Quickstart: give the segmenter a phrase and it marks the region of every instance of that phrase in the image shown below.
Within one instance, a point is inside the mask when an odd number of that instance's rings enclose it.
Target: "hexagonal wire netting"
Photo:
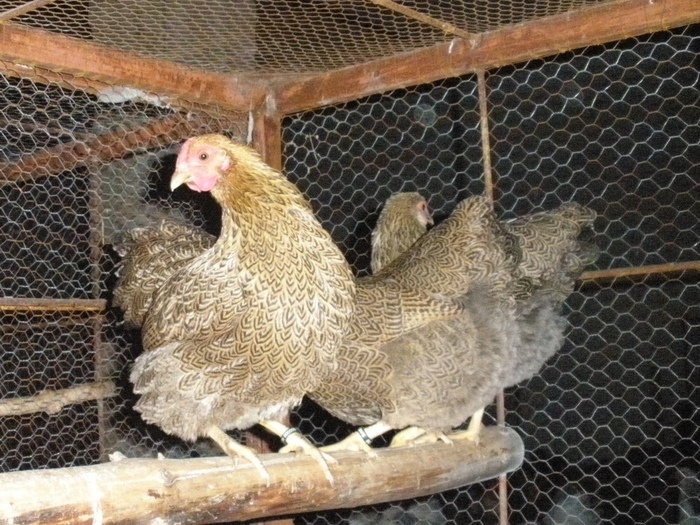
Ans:
[[[192,450],[206,449],[207,444],[187,445],[172,440],[155,429],[147,429],[133,412],[126,376],[138,349],[139,335],[124,330],[114,309],[101,314],[114,282],[115,253],[111,248],[127,230],[149,224],[167,215],[216,230],[218,221],[209,201],[198,201],[167,190],[176,152],[184,138],[203,132],[226,132],[240,140],[244,139],[245,115],[221,115],[214,109],[180,103],[174,108],[164,99],[92,81],[88,87],[80,78],[3,63],[7,76],[0,76],[0,248],[2,255],[0,289],[3,299],[0,347],[0,471],[93,464],[105,459],[108,453],[118,450],[128,455],[154,455],[159,448],[175,455],[192,454]]]
[[[234,74],[246,73],[269,74],[323,72],[450,41],[454,35],[377,2],[364,0],[237,0],[234,7],[230,0],[209,0],[205,3],[186,0],[150,0],[146,2],[135,0],[54,0],[37,6],[12,20],[21,24],[102,44],[114,48],[211,71]],[[485,2],[466,0],[403,0],[397,4],[455,25],[465,31],[474,34],[603,3],[607,0],[508,0]],[[0,10],[5,4],[22,3],[17,0],[0,0]]]
[[[511,524],[684,523],[699,508],[700,436],[698,432],[700,311],[697,272],[584,283],[567,301],[566,311],[571,327],[564,347],[535,378],[506,392],[507,423],[516,428],[525,441],[525,466],[509,476]],[[700,260],[700,98],[697,53],[700,48],[698,25],[638,38],[488,72],[487,85],[491,146],[497,213],[506,219],[576,201],[597,210],[596,239],[602,253],[596,264],[597,270]],[[396,191],[421,191],[440,217],[448,213],[460,198],[484,192],[476,77],[468,76],[371,97],[339,106],[286,118],[283,139],[288,175],[308,194],[315,209],[360,275],[368,273],[369,234],[382,202]],[[296,518],[298,523],[498,523],[496,482],[488,482],[414,501]],[[310,410],[299,411],[300,426],[317,441],[331,441],[349,430]]]
[[[127,367],[138,353],[138,334],[125,331],[113,309],[103,317],[93,300],[110,298],[115,257],[109,248],[124,231],[171,214],[216,232],[216,210],[185,192],[171,196],[163,191],[172,170],[173,150],[187,135],[224,130],[243,140],[244,119],[201,107],[174,107],[149,93],[131,97],[85,89],[78,78],[32,70],[0,78],[2,150],[0,216],[1,285],[4,297],[69,301],[57,312],[32,301],[3,310],[0,399],[7,400],[113,380],[118,390],[111,398],[93,393],[53,414],[29,413],[13,405],[11,415],[0,416],[0,470],[93,464],[117,449],[127,455],[189,456],[215,453],[206,441],[190,446],[144,425],[132,409]],[[564,346],[538,376],[506,393],[507,422],[523,436],[527,453],[524,467],[509,476],[511,523],[565,524],[567,511],[583,523],[681,523],[697,504],[700,463],[697,424],[699,352],[696,345],[700,322],[697,273],[687,272],[635,279],[585,281],[566,303],[571,330]],[[597,269],[622,268],[700,259],[698,173],[700,114],[696,57],[700,41],[697,25],[488,72],[487,85],[491,144],[497,213],[506,219],[574,200],[597,210],[597,240],[602,252]],[[288,117],[282,123],[286,172],[310,199],[315,211],[360,275],[368,272],[369,235],[382,202],[394,192],[418,190],[428,198],[439,220],[464,196],[484,193],[476,77],[464,76]],[[487,482],[417,500],[355,510],[296,517],[297,523],[498,523],[496,482]],[[303,431],[319,444],[341,438],[351,430],[306,402],[293,417]]]

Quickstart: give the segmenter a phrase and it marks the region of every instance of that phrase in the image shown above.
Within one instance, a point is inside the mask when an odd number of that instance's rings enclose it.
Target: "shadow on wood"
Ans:
[[[193,459],[127,459],[107,464],[59,469],[14,472],[0,475],[0,523],[25,524],[71,524],[210,523],[246,520],[401,500],[443,491],[496,477],[501,473],[513,471],[521,465],[524,451],[521,439],[512,429],[497,427],[483,429],[480,446],[464,441],[451,445],[440,443],[377,450],[378,456],[373,459],[363,453],[342,452],[332,454],[339,462],[331,465],[335,485],[328,484],[317,462],[308,457],[289,454],[264,454],[261,458],[271,477],[272,483],[267,487],[254,467],[242,459],[237,467],[228,456]]]

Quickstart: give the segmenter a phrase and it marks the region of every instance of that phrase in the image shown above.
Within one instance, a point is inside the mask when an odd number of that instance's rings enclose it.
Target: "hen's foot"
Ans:
[[[238,458],[242,457],[251,462],[258,471],[268,487],[270,486],[270,477],[262,462],[255,451],[250,448],[240,444],[218,427],[213,426],[208,429],[207,435],[219,445],[225,453],[233,459],[237,465]]]
[[[344,439],[336,443],[322,447],[321,450],[327,452],[345,451],[362,452],[366,453],[369,457],[377,457],[377,453],[371,448],[371,441],[372,441],[363,429],[357,429],[359,430],[354,432]]]
[[[295,428],[288,427],[276,421],[264,421],[259,424],[282,439],[284,445],[279,451],[280,453],[301,452],[310,456],[317,462],[323,471],[325,477],[332,486],[334,484],[334,480],[328,464],[337,464],[337,460],[328,454],[325,454],[314,445]]]
[[[390,447],[412,446],[417,444],[428,443],[433,443],[438,441],[442,441],[447,444],[452,444],[452,442],[448,436],[441,432],[429,432],[422,428],[418,427],[408,427],[395,435],[391,442]]]
[[[480,441],[480,433],[484,426],[481,422],[484,414],[484,409],[482,408],[472,415],[467,429],[463,431],[450,434],[450,438],[456,440],[468,440],[473,442],[478,445]]]

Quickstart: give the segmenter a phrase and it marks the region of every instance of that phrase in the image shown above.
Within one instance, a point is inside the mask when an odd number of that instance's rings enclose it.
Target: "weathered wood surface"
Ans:
[[[41,412],[49,414],[57,414],[69,405],[98,400],[116,395],[116,386],[110,381],[95,382],[60,390],[42,392],[34,396],[5,399],[0,399],[0,416],[14,416]]]
[[[255,79],[206,72],[113,49],[78,39],[13,23],[0,24],[0,59],[101,81],[117,85],[121,84],[162,95],[167,95],[198,103],[213,104],[230,110],[247,112],[261,103],[265,95],[264,89]]]
[[[312,76],[302,80],[293,79],[279,83],[274,89],[277,111],[282,114],[289,114],[357,99],[361,97],[498,67],[550,56],[569,50],[613,41],[690,24],[700,21],[700,2],[696,0],[616,0],[546,18],[542,18],[485,33],[476,34],[473,41],[457,38],[451,42]]]
[[[339,463],[331,465],[335,485],[328,484],[317,463],[309,457],[289,454],[268,454],[260,456],[271,477],[271,485],[267,488],[255,468],[242,459],[237,467],[229,457],[186,459],[129,459],[101,465],[57,469],[14,472],[0,475],[0,523],[10,525],[37,524],[174,524],[178,523],[199,524],[247,520],[400,500],[434,493],[497,477],[501,473],[517,469],[523,461],[523,443],[514,430],[501,427],[489,427],[482,433],[481,446],[465,441],[449,444],[439,443],[392,449],[379,449],[376,459],[361,453],[344,452],[333,454]]]

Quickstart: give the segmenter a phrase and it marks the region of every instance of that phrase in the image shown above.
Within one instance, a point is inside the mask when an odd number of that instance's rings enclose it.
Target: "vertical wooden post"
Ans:
[[[279,170],[283,169],[281,126],[282,117],[278,114],[272,112],[267,109],[267,104],[250,114],[249,125],[253,130],[249,129],[249,135],[252,139],[252,145],[261,155],[264,161],[271,166]]]
[[[482,148],[482,155],[484,171],[485,194],[493,204],[494,198],[494,187],[493,178],[490,155],[490,144],[487,100],[485,74],[484,70],[477,70],[477,82],[478,96],[480,115],[480,124]]]

